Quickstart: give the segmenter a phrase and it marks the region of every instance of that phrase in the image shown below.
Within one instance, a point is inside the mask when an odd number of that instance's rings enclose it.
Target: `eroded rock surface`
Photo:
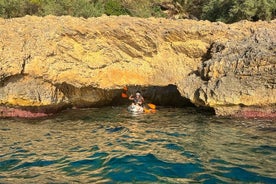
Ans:
[[[276,22],[250,22],[244,21],[229,25],[221,23],[211,23],[206,21],[158,19],[154,18],[144,19],[124,16],[116,17],[105,17],[84,19],[65,16],[61,17],[50,16],[40,17],[27,16],[22,18],[12,19],[0,19],[0,106],[7,108],[30,109],[35,112],[39,109],[38,113],[51,112],[70,106],[84,107],[108,105],[120,97],[121,90],[124,85],[146,89],[145,93],[149,100],[153,100],[162,105],[170,104],[168,99],[172,99],[168,93],[170,87],[165,90],[159,90],[166,86],[175,86],[183,98],[183,103],[214,108],[217,114],[226,115],[245,114],[242,109],[254,108],[254,112],[268,108],[270,114],[275,114],[276,94]],[[2,110],[2,116],[8,115],[7,110]]]

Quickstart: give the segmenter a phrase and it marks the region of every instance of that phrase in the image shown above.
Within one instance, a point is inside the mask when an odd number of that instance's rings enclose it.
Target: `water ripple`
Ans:
[[[191,109],[161,109],[155,114],[141,114],[133,116],[124,109],[120,108],[108,108],[104,109],[93,109],[68,111],[51,119],[31,120],[22,120],[8,119],[0,120],[0,183],[116,183],[276,183],[276,137],[275,133],[276,123],[271,121],[235,119],[215,117],[203,114],[191,113]]]

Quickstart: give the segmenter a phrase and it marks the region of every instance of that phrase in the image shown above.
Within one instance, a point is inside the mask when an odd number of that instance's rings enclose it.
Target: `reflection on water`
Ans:
[[[156,114],[145,114],[133,115],[129,113],[122,107],[113,108],[79,110],[69,111],[49,119],[30,120],[4,119],[0,120],[0,183],[129,183],[189,183],[193,182],[208,183],[276,183],[276,125],[274,120],[253,120],[220,118],[196,113],[191,109],[160,109]]]

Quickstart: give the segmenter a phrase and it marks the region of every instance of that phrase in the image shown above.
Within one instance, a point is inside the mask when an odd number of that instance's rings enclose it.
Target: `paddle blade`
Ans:
[[[152,109],[156,109],[156,105],[149,103],[148,106]]]
[[[156,111],[156,109],[151,109],[151,113],[155,113]]]
[[[122,93],[121,96],[123,98],[128,98],[128,95],[126,93]]]
[[[149,109],[144,109],[145,114],[146,113],[150,113],[152,111]]]
[[[157,111],[154,109],[148,109],[144,108],[144,112],[147,113],[155,113]]]

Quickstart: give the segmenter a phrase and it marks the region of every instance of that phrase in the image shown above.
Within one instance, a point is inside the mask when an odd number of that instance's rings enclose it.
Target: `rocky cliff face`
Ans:
[[[137,88],[142,89],[147,99],[162,105],[171,104],[175,101],[183,100],[182,105],[193,105],[214,108],[217,114],[225,115],[242,114],[249,112],[267,113],[271,116],[275,116],[276,92],[276,22],[241,22],[229,25],[221,23],[212,23],[205,21],[158,19],[154,18],[144,19],[124,16],[116,17],[105,17],[85,19],[78,18],[49,16],[45,17],[28,17],[13,19],[0,19],[0,100],[2,117],[11,114],[14,108],[41,114],[54,112],[69,106],[85,107],[107,105],[120,101],[121,90],[123,86],[130,86],[130,93]]]

